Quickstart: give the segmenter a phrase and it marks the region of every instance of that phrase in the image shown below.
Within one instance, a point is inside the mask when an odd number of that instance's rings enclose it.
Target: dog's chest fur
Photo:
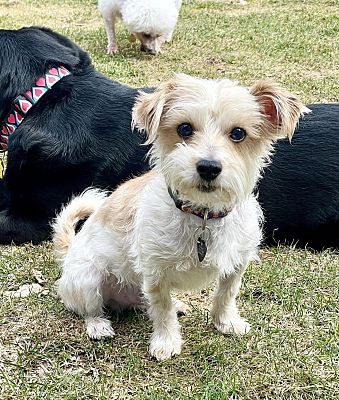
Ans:
[[[219,275],[228,275],[234,272],[234,266],[241,265],[256,257],[257,247],[261,239],[261,234],[259,224],[261,217],[261,211],[254,197],[250,197],[246,202],[236,206],[229,215],[221,219],[210,220],[206,223],[211,233],[210,238],[207,242],[207,253],[203,262],[199,263],[197,251],[196,229],[202,225],[202,219],[196,216],[182,212],[176,208],[173,201],[168,194],[166,184],[161,176],[157,176],[141,191],[135,218],[135,227],[130,238],[131,252],[135,261],[135,269],[142,274],[149,273],[155,276],[166,276],[173,286],[182,289],[190,289],[205,286]]]
[[[141,286],[145,275],[151,276],[154,282],[165,280],[171,287],[184,290],[205,287],[219,276],[224,276],[234,273],[237,268],[256,258],[258,245],[261,239],[260,221],[261,209],[253,196],[244,202],[235,206],[231,213],[224,218],[207,221],[211,235],[207,243],[207,253],[203,262],[199,263],[197,251],[196,229],[201,227],[202,219],[194,215],[185,213],[177,209],[169,194],[163,177],[152,171],[144,176],[128,181],[109,197],[103,207],[91,216],[75,239],[70,252],[95,254],[95,258],[100,260],[106,271],[108,281],[117,282],[123,287],[126,285]]]

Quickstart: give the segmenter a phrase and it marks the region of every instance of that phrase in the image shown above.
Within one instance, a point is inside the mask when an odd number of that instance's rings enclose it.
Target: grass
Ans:
[[[212,327],[208,310],[212,288],[198,293],[182,295],[192,306],[192,313],[180,319],[185,342],[182,354],[169,361],[157,363],[149,358],[147,349],[151,326],[145,314],[134,312],[111,316],[117,334],[112,341],[94,342],[86,337],[81,319],[68,312],[56,298],[53,285],[60,274],[48,242],[38,246],[0,246],[0,399],[7,399],[233,399],[335,399],[339,397],[338,382],[338,253],[328,250],[319,253],[282,246],[261,250],[262,263],[251,265],[245,277],[239,300],[240,309],[252,324],[252,333],[242,338],[220,335]],[[184,2],[173,42],[163,47],[163,53],[156,58],[139,53],[136,45],[128,42],[128,32],[119,24],[118,34],[119,54],[112,58],[105,54],[106,38],[101,17],[93,0],[52,1],[22,0],[0,0],[0,27],[10,29],[30,25],[46,25],[69,36],[90,53],[97,68],[112,78],[133,86],[154,86],[177,71],[205,77],[236,79],[248,86],[260,77],[271,76],[298,94],[306,102],[333,101],[338,100],[337,49],[338,10],[336,1],[249,0],[247,6],[241,6],[235,1],[216,0],[212,1],[193,0]],[[40,280],[42,275],[44,291],[22,298],[11,298],[5,293]]]

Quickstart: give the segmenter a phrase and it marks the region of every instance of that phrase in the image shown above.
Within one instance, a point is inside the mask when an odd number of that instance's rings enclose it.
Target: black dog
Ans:
[[[78,193],[92,185],[109,189],[113,189],[121,182],[149,168],[145,160],[146,146],[139,146],[144,140],[143,134],[131,130],[131,110],[137,90],[112,81],[95,71],[87,54],[67,38],[48,29],[34,27],[17,30],[0,30],[0,126],[13,109],[12,101],[37,83],[37,79],[50,70],[53,71],[59,67],[64,67],[70,72],[45,93],[29,111],[26,117],[11,136],[8,145],[8,158],[7,167],[4,177],[0,182],[0,244],[8,244],[12,242],[18,244],[29,241],[36,243],[48,238],[50,230],[49,223],[63,203],[67,202],[73,194]]]
[[[316,249],[327,247],[339,248],[339,102],[330,104],[312,104],[307,106],[313,111],[300,120],[299,127],[291,142],[285,141],[278,142],[272,164],[267,168],[264,177],[259,185],[259,200],[264,210],[266,220],[265,229],[267,243],[273,244],[279,241],[291,243],[295,243],[299,248],[307,245]]]
[[[11,136],[8,146],[8,164],[4,179],[0,181],[0,244],[14,243],[18,244],[29,241],[36,243],[48,238],[50,231],[49,222],[60,208],[71,196],[92,185],[113,189],[123,180],[149,169],[145,159],[146,147],[139,144],[144,140],[143,135],[131,131],[131,109],[138,91],[108,79],[93,69],[88,55],[68,39],[47,29],[37,28],[26,28],[16,31],[0,30],[0,125],[12,109],[12,101],[35,83],[39,77],[51,68],[63,66],[71,73],[46,92],[29,112],[24,121]],[[309,106],[314,112],[302,118],[298,131],[291,142],[279,142],[272,164],[259,184],[259,199],[265,212],[266,222],[265,229],[267,243],[275,243],[279,240],[293,242],[300,246],[310,245],[315,248],[339,247],[338,223],[339,219],[339,104],[319,104]]]

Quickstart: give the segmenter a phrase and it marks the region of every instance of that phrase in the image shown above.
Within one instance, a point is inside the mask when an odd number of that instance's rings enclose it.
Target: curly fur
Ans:
[[[170,41],[177,22],[178,16],[182,1],[177,0],[99,0],[98,5],[99,9],[102,14],[108,38],[108,43],[107,50],[108,54],[115,54],[118,50],[115,32],[115,22],[120,18],[129,31],[139,39],[141,43],[141,50],[151,54],[157,54],[160,50],[161,45],[166,41]]]

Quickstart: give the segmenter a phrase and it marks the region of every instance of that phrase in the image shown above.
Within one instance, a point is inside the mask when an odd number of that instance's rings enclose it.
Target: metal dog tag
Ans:
[[[204,259],[206,255],[207,251],[207,245],[204,239],[203,239],[200,235],[197,240],[197,250],[199,262],[202,262]]]
[[[210,229],[206,226],[208,214],[208,210],[206,208],[204,215],[203,221],[202,222],[202,226],[197,228],[194,236],[197,243],[197,251],[199,262],[203,261],[206,255],[207,251],[207,241],[209,240],[210,236]]]

